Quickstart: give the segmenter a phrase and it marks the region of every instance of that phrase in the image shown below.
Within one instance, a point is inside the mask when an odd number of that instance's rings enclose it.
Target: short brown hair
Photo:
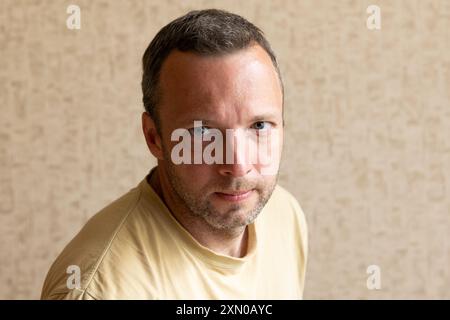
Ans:
[[[160,127],[159,119],[156,109],[161,94],[158,89],[161,68],[164,61],[172,50],[178,50],[186,52],[193,52],[202,55],[219,55],[233,52],[247,47],[256,42],[268,53],[277,72],[283,91],[283,84],[275,55],[260,29],[241,16],[226,11],[215,9],[206,9],[208,10],[192,11],[174,20],[162,28],[156,35],[147,48],[142,58],[143,68],[142,86],[143,102],[146,112],[151,116],[159,131]]]

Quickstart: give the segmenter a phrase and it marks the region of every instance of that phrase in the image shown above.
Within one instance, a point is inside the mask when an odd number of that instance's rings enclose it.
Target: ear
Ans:
[[[154,121],[151,117],[147,112],[143,112],[142,117],[142,127],[146,142],[149,149],[152,154],[159,160],[164,160],[164,156],[162,148],[162,141],[160,136],[156,128],[156,125]]]

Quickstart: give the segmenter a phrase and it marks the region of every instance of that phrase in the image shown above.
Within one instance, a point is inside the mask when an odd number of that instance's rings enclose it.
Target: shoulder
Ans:
[[[290,216],[297,219],[306,220],[304,213],[299,203],[295,197],[287,190],[283,187],[277,184],[266,206],[270,209],[276,211],[280,214]]]
[[[280,226],[280,229],[285,230],[291,230],[302,244],[306,257],[308,249],[308,227],[306,218],[301,206],[295,197],[290,192],[280,185],[276,185],[271,197],[267,203],[262,214],[262,219],[264,219],[269,226]]]
[[[102,261],[110,249],[120,231],[133,214],[140,201],[141,191],[139,187],[136,187],[104,208],[92,217],[81,230],[69,243],[63,250],[51,266],[44,283],[41,295],[41,299],[93,299],[97,298],[88,290],[89,285],[96,273]],[[77,272],[79,276],[79,282],[76,289],[70,289],[68,284],[71,280],[71,275],[77,276]],[[75,271],[72,275],[71,270]]]

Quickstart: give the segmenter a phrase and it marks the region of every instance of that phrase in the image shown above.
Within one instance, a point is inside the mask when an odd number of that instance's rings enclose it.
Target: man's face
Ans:
[[[175,51],[171,53],[164,63],[161,71],[160,88],[162,96],[158,109],[161,127],[161,138],[165,159],[157,164],[167,177],[175,197],[193,216],[201,217],[212,227],[218,229],[232,229],[245,226],[254,220],[270,197],[276,184],[283,139],[282,92],[277,73],[268,54],[259,46],[255,45],[237,52],[220,56],[202,56],[191,53]],[[188,129],[193,134],[198,134],[213,128],[221,131],[224,137],[223,150],[224,164],[207,164],[203,161],[199,164],[174,164],[171,158],[172,149],[179,141],[171,141],[171,134],[178,128]],[[272,146],[272,165],[277,169],[270,174],[264,173],[262,164],[258,161],[249,161],[238,147],[233,150],[233,163],[225,162],[225,155],[232,139],[226,139],[226,129],[252,129],[251,132],[271,133],[279,138],[279,144]],[[194,121],[202,121],[203,129],[193,131]],[[245,142],[255,144],[255,140],[251,138]],[[203,142],[203,148],[211,142]]]

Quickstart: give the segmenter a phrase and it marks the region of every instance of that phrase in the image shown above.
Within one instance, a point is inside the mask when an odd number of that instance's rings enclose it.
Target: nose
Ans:
[[[241,177],[243,177],[250,173],[251,169],[252,170],[251,166],[244,164],[225,164],[220,166],[219,173],[224,176]]]
[[[219,173],[224,176],[242,177],[245,176],[251,172],[253,167],[251,160],[248,154],[249,148],[247,139],[244,133],[239,130],[234,132],[234,136],[227,136],[225,146],[224,154],[226,155],[224,164],[220,165],[219,169]]]

